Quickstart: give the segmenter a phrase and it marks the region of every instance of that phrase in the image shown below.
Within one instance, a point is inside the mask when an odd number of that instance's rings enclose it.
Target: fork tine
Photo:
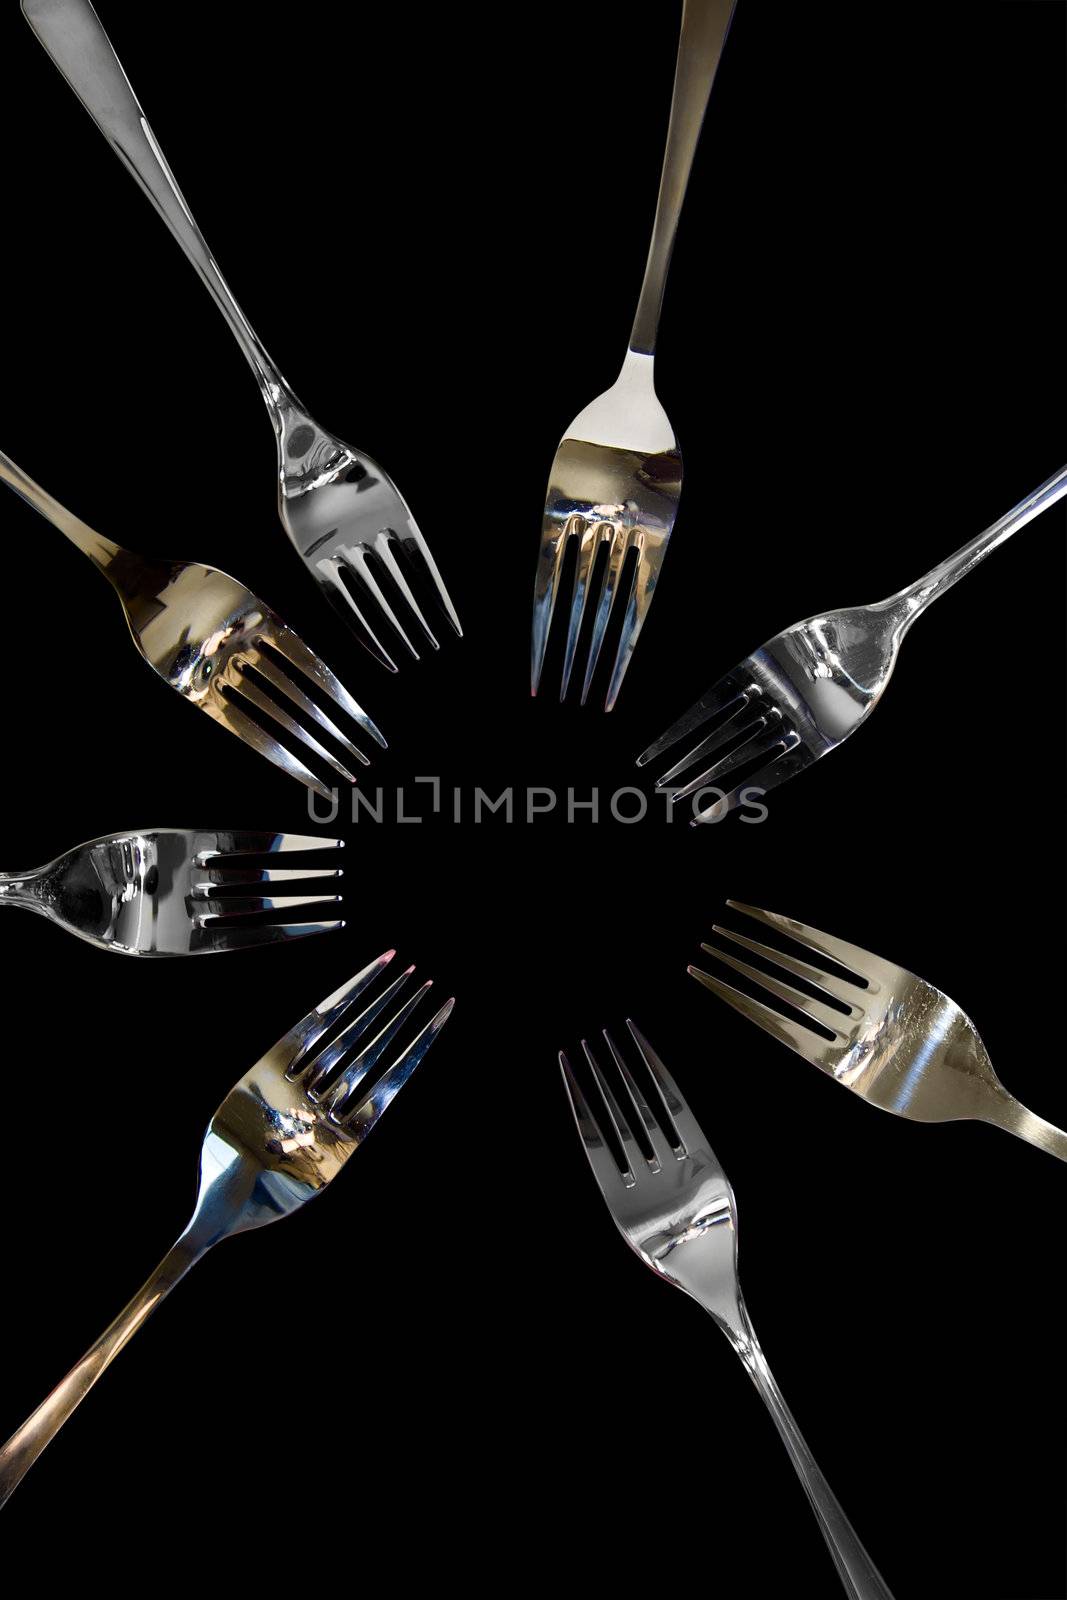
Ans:
[[[805,979],[849,1006],[854,1006],[856,995],[864,993],[856,985],[826,973],[820,969],[792,955],[770,947],[733,930],[714,924],[712,931],[794,974]],[[716,947],[702,942],[701,949],[717,957],[720,953]]]
[[[361,1012],[344,1027],[329,1044],[310,1059],[303,1062],[300,1069],[308,1098],[317,1102],[323,1095],[323,1085],[335,1067],[349,1052],[406,983],[415,970],[413,965],[409,965]]]
[[[891,964],[860,947],[818,930],[801,922],[729,899],[726,905],[779,932],[787,935],[809,950],[827,957],[871,983],[893,972]],[[825,982],[825,977],[820,975],[819,982]]]
[[[686,970],[690,975],[749,1020],[806,1059],[826,1071],[829,1056],[844,1048],[840,1040],[833,1043],[814,1033],[803,1025],[784,1016],[761,1001],[747,995],[691,964]]]
[[[261,945],[285,942],[315,934],[342,930],[347,925],[343,919],[331,919],[289,923],[273,923],[248,926],[239,923],[232,924],[215,920],[201,924],[200,931],[201,940],[206,947],[223,950],[249,948]]]
[[[325,998],[279,1040],[272,1053],[285,1058],[287,1075],[292,1076],[298,1069],[302,1059],[327,1029],[333,1025],[388,965],[397,952],[389,948]]]
[[[455,999],[450,997],[414,1040],[374,1086],[369,1095],[355,1108],[336,1119],[358,1142],[362,1142],[377,1123],[422,1060],[454,1009]]]
[[[419,660],[418,653],[381,588],[369,562],[367,548],[361,545],[343,548],[342,554],[349,565],[363,583],[391,626],[403,642],[413,659]],[[374,547],[375,553],[383,557],[383,548],[388,542],[384,537]]]
[[[215,699],[202,701],[200,706],[216,721],[274,764],[326,800],[333,800],[332,792],[324,782],[244,712],[233,698],[225,699],[218,695]]]
[[[244,855],[266,855],[289,852],[310,852],[344,847],[344,840],[324,837],[250,830],[233,830],[198,834],[198,840],[203,841],[195,859],[196,866],[205,866],[210,863]]]
[[[613,1198],[613,1191],[620,1182],[633,1187],[633,1177],[625,1178],[620,1170],[617,1162],[604,1139],[593,1113],[575,1076],[565,1053],[561,1051],[559,1057],[566,1092],[587,1158],[602,1192],[609,1201]]]
[[[427,980],[411,995],[368,1045],[347,1065],[325,1097],[325,1102],[331,1115],[343,1121],[342,1107],[365,1077],[371,1072],[408,1017],[432,986],[432,980]]]
[[[233,897],[205,896],[194,901],[195,917],[199,924],[204,925],[242,919],[254,915],[271,912],[286,913],[306,906],[337,907],[341,902],[341,895],[329,896],[311,894],[278,899],[267,895],[261,896]]]
[[[406,530],[396,530],[402,553],[415,572],[424,569],[423,575],[428,577],[456,635],[462,639],[463,633],[459,618],[429,547],[414,520],[409,516]]]
[[[358,761],[365,766],[369,766],[369,760],[363,753],[317,704],[264,653],[256,650],[236,659],[243,669],[246,660],[264,677]]]
[[[337,556],[322,558],[316,561],[316,569],[323,581],[323,586],[328,597],[335,608],[344,615],[346,611],[354,615],[359,625],[362,642],[387,670],[394,673],[398,670],[395,662],[378,637],[342,576],[342,562]]]
[[[815,756],[806,751],[797,734],[793,733],[775,742],[778,746],[768,763],[748,776],[722,799],[707,807],[690,820],[690,826],[696,826],[733,811],[741,804],[742,796],[753,790],[764,792],[779,785],[811,763]],[[734,753],[740,758],[742,751]]]
[[[647,765],[671,746],[715,716],[726,710],[738,698],[752,687],[750,681],[738,677],[736,673],[729,673],[720,679],[636,759],[639,767]]]
[[[558,520],[545,516],[535,582],[531,647],[531,693],[534,697],[538,692],[558,589],[563,558],[570,525],[570,518],[561,529]]]
[[[355,784],[357,779],[309,732],[300,724],[281,706],[262,691],[259,686],[242,673],[240,686],[234,691],[258,708],[260,712],[278,724],[296,741],[309,749],[347,782]]]
[[[605,703],[605,711],[610,712],[614,706],[639,636],[644,625],[665,555],[666,540],[657,540],[650,546],[647,537],[640,543],[638,559]]]
[[[768,742],[768,731],[772,726],[777,730],[781,715],[773,710],[760,716],[742,729],[726,730],[724,739],[712,736],[712,750],[731,739],[744,735],[744,741],[724,755],[719,756],[703,771],[672,792],[675,801],[685,798],[705,787],[720,785],[715,780],[725,780],[744,763],[768,752],[778,740],[777,732]]]
[[[667,1158],[661,1130],[638,1084],[624,1058],[605,1028],[603,1035],[625,1087],[630,1108],[626,1119],[631,1120],[630,1113],[643,1124],[653,1151],[652,1171],[659,1171]]]
[[[269,633],[264,632],[263,638],[313,681],[384,749],[388,746],[377,727],[334,675],[290,628],[274,619]]]
[[[635,1138],[634,1129],[636,1125],[628,1119],[586,1040],[581,1040],[581,1047],[591,1073],[596,1083],[606,1110],[609,1123],[616,1134],[626,1166],[623,1177],[628,1187],[635,1185],[642,1164],[647,1164]]]
[[[705,1142],[698,1125],[667,1068],[632,1020],[627,1017],[626,1025],[652,1077],[669,1121],[677,1131],[679,1138],[675,1154],[699,1147]]]
[[[669,785],[670,780],[700,761],[714,754],[731,741],[766,723],[768,718],[764,716],[757,722],[739,727],[739,722],[750,703],[748,695],[741,695],[723,723],[679,760],[660,778],[656,780],[656,789]],[[690,786],[683,793],[693,792]],[[695,780],[697,787],[700,780]]]
[[[589,581],[601,535],[602,524],[575,516],[570,521],[572,528],[579,540],[578,554],[575,570],[570,617],[565,652],[560,699],[564,701],[569,687],[581,626],[587,605]],[[584,525],[579,533],[576,526],[580,523]]]
[[[439,650],[439,644],[418,603],[397,560],[393,547],[393,540],[387,535],[383,535],[376,546],[379,555],[389,572],[391,577],[415,615],[429,643],[435,651]]]
[[[863,1012],[851,1004],[848,1017],[824,1002],[809,995],[783,980],[754,967],[726,951],[714,949],[710,952],[719,961],[739,972],[752,982],[823,1026],[837,1037],[847,1037],[846,1022],[860,1018]]]
[[[283,884],[291,882],[323,883],[343,877],[343,869],[293,868],[251,868],[234,865],[215,857],[217,864],[201,868],[205,874],[204,879],[191,885],[191,893],[195,896],[207,896],[213,886],[244,884]]]
[[[581,705],[586,703],[590,686],[597,666],[616,592],[630,542],[629,529],[614,527],[610,538],[607,567],[602,582],[593,628],[581,695]]]

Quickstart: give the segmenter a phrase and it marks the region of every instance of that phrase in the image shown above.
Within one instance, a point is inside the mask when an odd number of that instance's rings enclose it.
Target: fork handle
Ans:
[[[812,1506],[846,1594],[853,1600],[894,1600],[890,1592],[815,1462],[780,1392],[745,1313],[742,1311],[743,1333],[731,1332],[731,1340],[768,1408]]]
[[[124,165],[131,172],[176,239],[226,319],[254,373],[273,418],[279,406],[298,404],[270,359],[226,283],[193,218],[106,33],[89,0],[22,0],[22,10],[38,39]]]
[[[123,554],[121,547],[89,527],[50,495],[8,456],[0,450],[0,479],[88,556],[105,575],[113,562]]]
[[[992,551],[1036,517],[1067,496],[1067,464],[1003,516],[915,583],[891,598],[887,605],[897,606],[903,603],[906,609],[904,627],[908,627],[923,610],[982,561]]]
[[[652,237],[642,287],[630,341],[630,350],[647,354],[654,352],[663,295],[680,214],[710,92],[733,14],[735,0],[684,0],[669,126]]]
[[[39,1455],[143,1322],[204,1252],[208,1246],[196,1244],[184,1233],[136,1295],[50,1394],[0,1449],[0,1506],[5,1503]]]

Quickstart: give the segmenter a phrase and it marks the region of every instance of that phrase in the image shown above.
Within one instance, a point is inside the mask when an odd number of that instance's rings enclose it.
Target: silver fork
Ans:
[[[310,730],[324,733],[350,757],[366,766],[369,760],[289,672],[294,668],[383,748],[386,740],[336,677],[264,602],[227,574],[199,563],[152,560],[136,556],[88,527],[38,485],[1,451],[0,478],[87,555],[117,591],[135,643],[151,667],[177,692],[282,769],[327,799],[332,791],[304,762],[312,756],[349,784],[356,777]],[[279,741],[281,732],[300,750],[303,760]],[[255,718],[267,719],[274,731],[268,732]]]
[[[742,1297],[737,1272],[737,1211],[731,1186],[670,1073],[633,1022],[626,1024],[646,1075],[647,1093],[608,1033],[603,1032],[611,1064],[606,1072],[584,1040],[581,1044],[598,1097],[599,1111],[595,1113],[564,1053],[559,1054],[565,1085],[587,1158],[617,1228],[645,1265],[687,1293],[708,1311],[730,1342],[768,1408],[808,1496],[845,1591],[854,1600],[892,1600],[889,1591],[818,1468],[783,1399],[758,1342]]]
[[[209,1124],[202,1148],[197,1199],[190,1223],[141,1290],[45,1400],[0,1449],[0,1506],[7,1500],[38,1456],[149,1314],[202,1256],[223,1238],[271,1223],[293,1212],[322,1192],[364,1141],[421,1060],[451,1013],[454,1001],[448,1000],[378,1076],[385,1053],[432,985],[426,982],[395,1009],[376,1033],[371,1030],[396,999],[415,968],[408,967],[322,1048],[315,1049],[326,1031],[349,1016],[357,999],[379,978],[395,954],[391,949],[369,964],[289,1030],[229,1092]]]
[[[341,847],[343,840],[270,832],[156,829],[108,835],[73,848],[46,865],[13,874],[0,873],[0,904],[26,908],[100,948],[134,956],[168,956],[218,952],[289,941],[311,934],[344,928],[338,912],[340,868],[251,866],[254,859]],[[219,892],[229,888],[243,888],[239,897]],[[304,920],[286,920],[297,911]],[[259,920],[268,912],[277,920]]]
[[[415,659],[419,656],[406,630],[412,623],[398,615],[379,582],[383,574],[393,587],[402,611],[408,609],[433,650],[439,646],[408,580],[412,577],[432,591],[456,634],[463,632],[433,557],[406,504],[390,477],[373,459],[321,428],[306,412],[276,368],[232,295],[192,216],[90,0],[23,0],[22,9],[36,36],[119,157],[156,208],[219,307],[255,375],[274,427],[278,452],[279,511],[284,528],[312,576],[347,621],[356,623],[361,641],[390,671],[397,667],[371,622],[376,607]]]
[[[652,238],[635,320],[619,378],[574,419],[560,443],[550,473],[533,602],[531,689],[538,692],[565,552],[572,537],[578,546],[562,678],[561,700],[566,698],[600,547],[607,546],[581,694],[586,703],[616,596],[625,590],[625,614],[605,702],[607,712],[614,705],[654,593],[675,518],[682,482],[682,460],[674,433],[654,388],[654,351],[664,288],[677,226],[706,106],[733,12],[735,0],[685,0],[668,135]],[[628,588],[623,580],[627,554],[633,552]]]
[[[1001,543],[1067,494],[1067,465],[1012,510],[922,578],[882,603],[820,614],[792,626],[762,646],[721,679],[637,759],[642,767],[714,718],[717,725],[657,780],[656,789],[668,790],[675,801],[708,789],[718,797],[694,816],[694,824],[718,819],[738,807],[752,788],[764,792],[806,768],[845,740],[872,712],[891,676],[900,643],[913,622],[926,608]],[[722,787],[757,762],[760,766],[723,794]]]
[[[1067,1162],[1067,1134],[1025,1108],[1002,1086],[973,1022],[953,1000],[914,974],[857,946],[792,919],[730,900],[727,906],[794,940],[815,962],[763,944],[732,929],[714,925],[713,932],[790,975],[815,986],[815,996],[719,947],[703,943],[702,949],[805,1018],[802,1022],[694,966],[688,968],[690,975],[775,1038],[874,1105],[914,1121],[936,1122],[972,1119],[993,1123]],[[848,978],[823,970],[827,959],[856,975]]]

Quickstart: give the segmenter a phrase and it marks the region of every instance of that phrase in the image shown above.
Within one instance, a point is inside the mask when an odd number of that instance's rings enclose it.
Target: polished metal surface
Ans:
[[[719,947],[704,943],[701,947],[766,993],[810,1019],[812,1028],[693,965],[687,968],[692,976],[750,1020],[866,1100],[901,1117],[926,1123],[971,1119],[993,1123],[1067,1162],[1067,1134],[1023,1107],[1002,1085],[972,1021],[951,998],[905,969],[802,922],[729,900],[727,906],[794,940],[814,961],[765,945],[737,931],[716,925],[712,931],[781,971],[816,987],[813,995]],[[826,960],[849,970],[855,979],[824,971]]]
[[[668,135],[653,233],[638,307],[622,369],[614,385],[581,411],[564,434],[550,472],[533,603],[531,689],[538,693],[565,553],[573,538],[577,553],[563,668],[561,700],[567,695],[588,603],[594,601],[593,621],[581,692],[582,704],[586,702],[616,599],[623,596],[623,620],[604,706],[612,710],[653,597],[674,522],[682,484],[682,460],[674,433],[654,387],[654,350],[664,287],[680,213],[706,106],[733,12],[734,0],[685,0]],[[607,558],[596,562],[603,547]]]
[[[231,1090],[210,1122],[202,1147],[197,1201],[189,1224],[148,1281],[49,1396],[0,1449],[0,1505],[6,1501],[47,1444],[151,1312],[206,1251],[227,1236],[258,1228],[288,1215],[322,1192],[363,1142],[422,1059],[449,1016],[454,1002],[450,998],[381,1072],[383,1058],[430,988],[429,981],[392,1009],[414,968],[407,968],[350,1021],[355,1003],[380,977],[396,953],[390,950],[368,965],[289,1030]],[[344,1023],[328,1045],[315,1049],[327,1030]]]
[[[255,859],[341,847],[342,840],[282,833],[239,831],[156,829],[104,836],[70,850],[44,866],[0,875],[0,904],[26,908],[104,950],[139,956],[169,956],[219,952],[287,941],[345,926],[339,915],[341,868],[250,865]]]
[[[320,742],[323,735],[346,756],[367,766],[369,760],[319,703],[306,694],[298,675],[384,748],[384,737],[341,683],[265,603],[227,574],[198,563],[146,559],[133,554],[88,527],[44,491],[7,456],[0,451],[0,478],[84,552],[117,590],[136,646],[155,671],[177,692],[282,769],[327,799],[332,795],[326,780],[306,764],[310,759],[350,784],[357,780],[339,756]],[[256,718],[269,722],[270,733]]]
[[[308,415],[276,368],[237,303],[197,227],[90,0],[23,0],[22,9],[34,32],[113,149],[159,213],[219,307],[255,375],[274,427],[277,442],[279,509],[283,525],[310,573],[370,651],[392,671],[397,668],[380,636],[381,614],[414,658],[419,655],[410,636],[414,623],[433,650],[439,646],[411,584],[433,596],[454,631],[461,635],[460,623],[431,553],[406,503],[389,476],[374,460],[326,431]],[[333,331],[344,327],[344,308],[334,308]]]
[[[669,791],[675,800],[734,785],[695,815],[694,823],[719,819],[742,804],[748,789],[768,790],[806,768],[842,742],[870,715],[890,679],[901,641],[913,622],[929,605],[1013,533],[1067,495],[1066,466],[1004,516],[921,579],[884,602],[831,612],[807,619],[777,635],[720,680],[637,759],[641,767],[715,718],[716,726],[656,781],[656,788]]]
[[[583,1040],[590,1094],[585,1093],[565,1054],[559,1054],[565,1084],[585,1152],[609,1210],[624,1239],[646,1266],[684,1291],[708,1311],[729,1340],[767,1406],[809,1498],[846,1594],[853,1600],[891,1600],[890,1593],[822,1475],[787,1408],[760,1347],[742,1297],[737,1272],[737,1210],[731,1186],[668,1070],[633,1022],[627,1020],[633,1066],[605,1030],[606,1053],[599,1060]],[[584,1241],[584,1228],[572,1236]]]

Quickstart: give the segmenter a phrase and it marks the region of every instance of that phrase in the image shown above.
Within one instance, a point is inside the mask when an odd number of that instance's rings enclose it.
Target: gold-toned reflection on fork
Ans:
[[[6,1501],[30,1467],[147,1316],[205,1252],[227,1236],[264,1226],[292,1213],[324,1190],[363,1142],[422,1059],[450,1015],[454,1002],[450,998],[382,1070],[388,1048],[423,1003],[431,984],[427,981],[401,1002],[398,997],[415,970],[409,966],[352,1019],[354,1002],[377,983],[396,953],[390,949],[318,1005],[270,1049],[234,1086],[212,1118],[203,1142],[197,1202],[188,1226],[141,1290],[49,1396],[0,1449],[0,1505]],[[344,1023],[331,1042],[316,1050],[327,1030]]]
[[[869,1102],[902,1117],[921,1122],[976,1120],[991,1122],[1067,1162],[1067,1134],[1022,1106],[1002,1085],[973,1022],[952,999],[908,970],[797,920],[730,900],[727,906],[795,942],[811,960],[765,944],[731,928],[715,925],[712,932],[773,968],[757,967],[723,947],[704,943],[701,948],[768,995],[779,1005],[756,998],[693,964],[688,973],[749,1020]],[[849,977],[824,970],[828,961],[857,976]],[[811,985],[816,992],[800,989],[781,972]],[[782,1004],[801,1016],[801,1021],[779,1009]]]
[[[366,766],[369,759],[335,720],[306,690],[311,687],[384,749],[386,740],[337,678],[269,607],[231,576],[200,563],[149,559],[137,556],[96,532],[71,513],[0,451],[0,478],[86,555],[118,593],[135,645],[157,674],[188,701],[290,775],[328,800],[332,793],[322,774],[325,769],[350,784],[357,780],[338,753]],[[321,743],[325,735],[335,749]]]

